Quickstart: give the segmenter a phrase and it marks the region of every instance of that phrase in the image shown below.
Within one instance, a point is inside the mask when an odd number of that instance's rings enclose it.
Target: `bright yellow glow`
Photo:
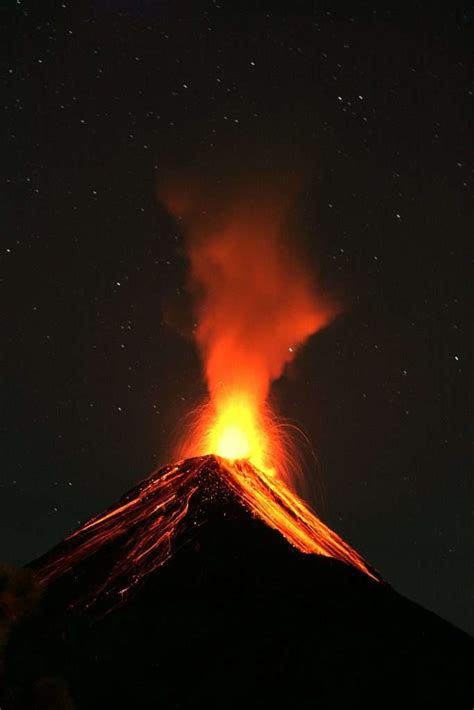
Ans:
[[[266,469],[265,462],[267,446],[266,436],[255,412],[255,408],[244,399],[227,399],[225,403],[221,403],[220,410],[216,415],[209,430],[207,447],[208,451],[230,460],[247,459],[262,470]]]
[[[222,457],[233,460],[236,459],[248,458],[250,454],[250,443],[245,431],[237,425],[230,425],[222,431],[217,446],[217,454]]]

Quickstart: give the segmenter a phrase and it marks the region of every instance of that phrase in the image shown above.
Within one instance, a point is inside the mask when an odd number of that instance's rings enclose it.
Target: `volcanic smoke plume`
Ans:
[[[253,190],[225,190],[214,185],[212,189],[188,178],[185,187],[178,182],[162,191],[162,199],[184,228],[190,267],[190,286],[194,301],[196,327],[194,334],[202,359],[210,400],[202,409],[193,430],[187,433],[180,454],[190,456],[213,453],[229,459],[248,459],[259,469],[293,485],[296,472],[289,438],[270,410],[267,400],[271,383],[282,375],[285,366],[294,359],[298,350],[310,336],[326,325],[336,315],[336,306],[324,297],[295,247],[295,238],[289,243],[287,218],[294,190],[287,187],[285,192],[256,185]]]

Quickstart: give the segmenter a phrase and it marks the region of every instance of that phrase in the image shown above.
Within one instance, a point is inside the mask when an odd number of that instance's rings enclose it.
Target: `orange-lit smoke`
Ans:
[[[271,383],[281,376],[286,366],[309,337],[327,324],[335,314],[335,308],[318,292],[314,278],[298,251],[286,224],[290,203],[274,190],[262,195],[262,188],[257,186],[254,194],[212,197],[208,190],[175,188],[164,193],[165,203],[184,228],[187,254],[190,262],[190,284],[194,302],[196,324],[194,334],[201,355],[210,398],[209,406],[204,407],[194,432],[187,439],[183,455],[195,456],[213,453],[228,459],[249,459],[259,470],[288,478],[288,453],[282,432],[270,410],[267,402]]]

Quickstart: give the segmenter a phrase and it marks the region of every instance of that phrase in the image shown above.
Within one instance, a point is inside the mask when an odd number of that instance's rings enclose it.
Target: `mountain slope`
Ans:
[[[59,676],[67,682],[77,710],[112,708],[234,708],[259,706],[265,708],[378,707],[400,702],[410,706],[472,707],[470,681],[474,645],[467,635],[397,594],[391,587],[342,562],[312,554],[303,554],[289,544],[282,535],[253,516],[213,472],[214,461],[206,462],[208,481],[188,509],[188,525],[179,532],[166,562],[145,574],[121,605],[110,606],[111,598],[102,585],[102,597],[87,609],[67,610],[71,601],[91,597],[91,590],[101,589],[101,582],[130,544],[130,531],[123,530],[121,536],[49,583],[39,612],[19,626],[9,645],[6,668],[8,684],[16,690],[16,707],[35,708],[34,683],[37,676]],[[59,554],[57,548],[32,566],[40,570]]]

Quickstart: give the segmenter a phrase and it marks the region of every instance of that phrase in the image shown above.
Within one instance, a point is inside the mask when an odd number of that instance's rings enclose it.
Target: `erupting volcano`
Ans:
[[[300,497],[303,472],[291,430],[269,406],[270,387],[310,336],[329,323],[339,309],[323,293],[284,237],[288,201],[261,194],[217,201],[196,185],[192,190],[167,189],[164,200],[184,230],[190,266],[190,289],[194,299],[194,335],[201,357],[209,396],[184,430],[172,464],[162,467],[31,565],[43,593],[40,608],[13,631],[5,666],[6,691],[0,697],[11,710],[41,708],[45,691],[69,688],[77,710],[102,710],[106,708],[164,708],[303,708],[383,705],[387,695],[403,704],[464,707],[469,694],[470,638],[395,593],[363,557],[318,518],[311,506]]]
[[[41,580],[48,582],[127,534],[127,546],[94,591],[96,597],[103,593],[123,599],[135,584],[168,559],[189,528],[193,498],[216,487],[230,491],[246,510],[283,535],[300,552],[331,557],[353,566],[376,580],[380,579],[363,558],[314,514],[296,492],[300,471],[290,431],[272,412],[268,400],[271,382],[279,378],[302,344],[332,319],[338,310],[316,287],[312,277],[285,238],[285,218],[290,203],[272,193],[225,198],[217,206],[200,187],[184,191],[175,187],[164,192],[164,200],[184,229],[190,266],[190,288],[194,298],[196,323],[194,334],[202,359],[210,399],[199,408],[193,425],[184,432],[177,463],[151,476],[115,506],[80,527],[54,555],[50,556],[36,569]],[[82,600],[90,606],[94,599]]]

